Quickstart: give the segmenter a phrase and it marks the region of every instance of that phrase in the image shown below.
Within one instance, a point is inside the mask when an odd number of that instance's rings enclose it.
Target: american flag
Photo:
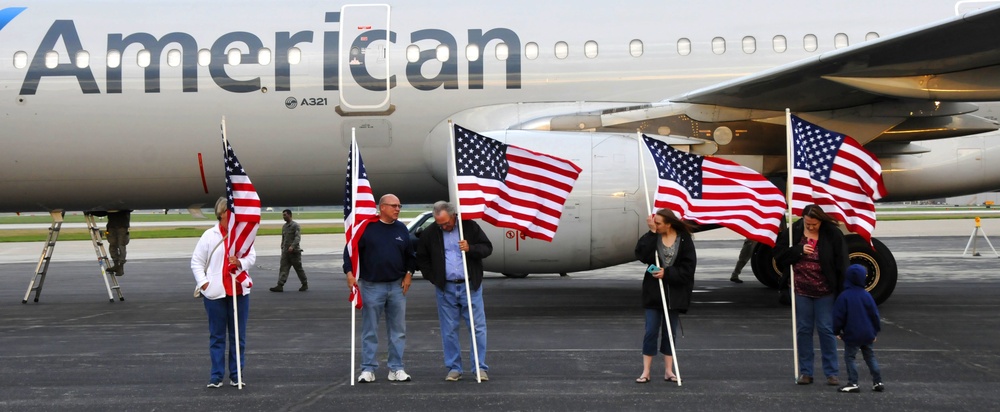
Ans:
[[[357,279],[359,275],[359,269],[358,242],[368,222],[376,218],[377,214],[377,207],[361,156],[355,141],[352,141],[347,168],[347,175],[345,189],[344,212],[344,225],[348,256],[351,261],[352,272]],[[360,292],[355,284],[350,293],[349,299],[359,310],[363,305]],[[355,152],[357,155],[357,168],[353,169]]]
[[[226,171],[226,184],[228,217],[227,226],[227,234],[225,238],[225,256],[245,257],[252,248],[261,219],[260,212],[261,204],[257,193],[245,170],[225,137],[225,133],[223,128],[224,159]],[[250,288],[250,283],[243,281],[249,279],[247,271],[243,269],[237,276],[236,295],[243,295],[243,284]],[[233,294],[231,282],[223,282],[228,296]],[[226,274],[235,271],[226,264]]]
[[[816,204],[823,210],[846,225],[847,229],[862,236],[869,242],[876,223],[874,201],[884,196],[886,192],[881,175],[881,167],[876,157],[851,137],[824,129],[792,115],[793,170],[792,205],[793,215],[800,215],[805,205]]]
[[[495,226],[516,229],[528,236],[551,242],[557,229],[564,205],[582,169],[570,161],[506,144],[455,125],[456,174],[462,219],[480,219]]]
[[[700,224],[720,224],[748,238],[773,247],[786,206],[785,199],[781,191],[759,173],[729,160],[686,153],[676,149],[665,143],[643,135],[643,139],[655,163],[658,172],[657,189],[654,205],[657,209],[668,208],[682,219],[694,221]]]

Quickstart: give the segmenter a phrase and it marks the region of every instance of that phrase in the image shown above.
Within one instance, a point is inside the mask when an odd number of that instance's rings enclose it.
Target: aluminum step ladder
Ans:
[[[85,218],[97,259],[98,265],[107,290],[110,302],[114,302],[114,293],[116,293],[120,301],[125,300],[117,280],[117,276],[106,271],[111,265],[104,244],[104,231],[97,226],[95,216],[89,213],[84,213]]]
[[[26,304],[31,292],[35,291],[34,302],[38,302],[54,249],[57,240],[60,232],[63,219],[63,211],[51,211],[50,214],[53,221],[50,226],[47,239],[34,273],[21,304]]]
[[[49,229],[49,233],[34,273],[22,302],[26,304],[33,290],[35,292],[33,302],[38,302],[56,243],[58,239],[63,221],[63,211],[53,211],[49,213],[53,221]],[[107,290],[110,302],[114,302],[114,296],[116,292],[119,300],[125,301],[116,277],[105,270],[111,266],[103,243],[103,231],[97,227],[95,217],[91,214],[84,214],[95,252],[99,268]]]

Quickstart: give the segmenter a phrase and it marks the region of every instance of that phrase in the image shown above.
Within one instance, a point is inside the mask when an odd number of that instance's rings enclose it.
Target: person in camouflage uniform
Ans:
[[[290,268],[294,268],[297,275],[301,283],[300,291],[306,291],[308,287],[306,275],[302,266],[300,242],[301,238],[301,233],[300,226],[296,222],[292,220],[292,213],[288,208],[281,213],[285,223],[282,228],[281,255],[279,274],[277,286],[268,289],[273,292],[283,292],[283,286],[286,282],[289,274]]]

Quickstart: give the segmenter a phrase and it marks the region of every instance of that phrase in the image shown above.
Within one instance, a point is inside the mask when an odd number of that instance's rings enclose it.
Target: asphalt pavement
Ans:
[[[893,296],[880,307],[884,327],[875,347],[887,388],[883,393],[870,392],[870,377],[859,358],[862,393],[842,394],[823,384],[794,385],[790,308],[777,304],[775,292],[755,282],[747,267],[741,285],[727,281],[742,242],[722,236],[697,236],[699,261],[693,307],[682,319],[683,336],[677,342],[682,386],[662,381],[663,361],[656,359],[650,384],[634,383],[641,370],[642,309],[639,304],[642,264],[634,263],[566,276],[534,274],[522,280],[490,273],[484,282],[489,341],[490,382],[478,383],[469,372],[460,382],[446,382],[432,284],[417,281],[408,295],[406,366],[414,381],[394,384],[386,380],[384,336],[376,383],[350,385],[358,371],[350,371],[350,312],[336,237],[307,236],[303,241],[310,290],[300,293],[293,274],[283,294],[266,291],[276,282],[278,261],[276,237],[258,238],[259,258],[255,269],[247,343],[246,388],[205,389],[208,378],[207,324],[202,303],[190,297],[193,284],[188,257],[196,239],[161,241],[150,251],[138,241],[121,283],[125,301],[110,302],[86,242],[59,245],[39,302],[21,303],[42,245],[0,245],[0,410],[22,411],[41,410],[105,411],[110,410],[344,410],[408,411],[441,410],[539,411],[672,410],[947,411],[1000,410],[1000,302],[997,298],[998,259],[987,248],[981,257],[961,257],[969,236],[900,236],[882,238],[895,253],[901,276]],[[81,250],[79,259],[70,259],[72,249]],[[841,362],[840,380],[847,381]]]

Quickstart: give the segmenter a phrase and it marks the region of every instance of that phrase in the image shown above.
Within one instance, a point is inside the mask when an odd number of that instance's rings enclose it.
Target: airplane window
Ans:
[[[118,68],[121,64],[121,53],[116,50],[109,50],[107,57],[107,63],[108,67],[113,68]]]
[[[59,56],[57,52],[53,51],[50,51],[45,54],[45,66],[50,69],[53,69],[57,67],[59,62]]]
[[[530,42],[525,45],[525,57],[530,60],[533,60],[537,58],[539,54],[539,46],[535,42]]]
[[[271,51],[267,48],[262,48],[258,54],[258,63],[262,65],[269,65],[271,61],[272,56]]]
[[[848,36],[844,33],[837,33],[834,38],[834,48],[838,49],[850,46],[849,45],[849,41]]]
[[[753,54],[756,50],[756,41],[754,37],[750,36],[743,37],[742,43],[743,51],[748,54]]]
[[[584,46],[584,53],[587,58],[596,58],[598,55],[598,45],[596,41],[590,41],[586,42]]]
[[[474,44],[469,44],[466,49],[466,59],[469,61],[476,61],[479,59],[480,51],[478,45]]]
[[[641,40],[635,39],[630,42],[629,46],[630,54],[634,57],[638,57],[642,56],[643,52],[643,44]]]
[[[443,62],[448,61],[450,57],[450,50],[445,44],[441,44],[436,47],[436,60]]]
[[[568,53],[569,48],[567,42],[560,41],[555,44],[555,56],[559,59],[564,59],[568,57]]]
[[[240,49],[236,48],[231,48],[227,53],[227,61],[229,65],[235,66],[240,64],[242,57],[242,53]]]
[[[86,51],[81,51],[76,54],[75,63],[78,68],[85,68],[89,66],[90,54]]]
[[[420,50],[418,46],[411,44],[405,50],[405,54],[407,62],[412,63],[416,63],[419,59]]]
[[[151,63],[151,54],[149,50],[143,49],[138,52],[137,57],[137,62],[138,66],[143,68],[148,67]]]
[[[712,41],[712,50],[714,54],[720,55],[726,52],[726,45],[725,40],[721,37],[715,37]]]
[[[167,64],[171,67],[178,67],[181,62],[181,54],[180,50],[174,49],[170,49],[167,54]]]
[[[685,38],[680,38],[677,43],[677,50],[679,55],[686,56],[691,53],[691,43],[689,39]]]
[[[209,49],[201,49],[198,53],[198,65],[204,67],[208,66],[211,62],[211,53]]]
[[[803,39],[803,46],[805,50],[809,52],[815,52],[818,48],[818,40],[816,35],[810,34],[806,34]]]
[[[14,54],[14,67],[20,69],[27,67],[27,53],[23,51],[19,51]]]
[[[499,43],[496,47],[495,52],[496,58],[501,61],[506,61],[509,57],[509,46],[505,43]]]
[[[772,42],[774,51],[778,53],[784,53],[787,49],[787,39],[783,35],[778,35],[773,38]]]
[[[289,64],[295,65],[301,63],[302,56],[301,49],[297,47],[293,47],[288,50],[288,60]]]
[[[880,37],[878,33],[874,32],[870,32],[866,34],[865,39],[867,41],[869,41],[877,39]]]

